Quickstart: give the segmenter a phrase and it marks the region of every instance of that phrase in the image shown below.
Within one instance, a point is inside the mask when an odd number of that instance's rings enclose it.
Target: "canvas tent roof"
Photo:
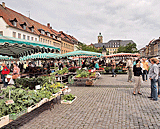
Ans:
[[[37,43],[31,41],[23,40],[19,40],[15,38],[11,38],[11,37],[9,38],[5,36],[1,36],[0,34],[0,55],[7,56],[11,56],[15,58],[19,58],[20,57],[29,55],[40,52],[42,53],[47,52],[47,53],[50,52],[54,52],[54,49],[58,50],[59,52],[60,48],[57,48],[47,44]]]

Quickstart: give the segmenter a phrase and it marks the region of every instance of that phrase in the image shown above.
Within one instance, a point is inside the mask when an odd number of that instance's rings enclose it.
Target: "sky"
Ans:
[[[97,43],[98,41],[97,37],[100,31],[103,36],[103,42],[107,42],[110,40],[133,40],[137,45],[138,49],[144,47],[153,39],[158,39],[160,36],[160,4],[159,0],[0,0],[0,3],[5,2],[6,6],[26,16],[29,16],[29,10],[31,19],[35,20],[42,24],[47,25],[47,23],[50,23],[53,29],[57,31],[62,31],[75,37],[81,42],[88,44],[93,43]]]

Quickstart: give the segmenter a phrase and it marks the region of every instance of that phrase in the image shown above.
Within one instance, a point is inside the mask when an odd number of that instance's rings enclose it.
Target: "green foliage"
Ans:
[[[60,88],[64,88],[65,86],[63,84],[59,83],[52,84],[47,82],[43,84],[39,90],[29,90],[29,87],[25,88],[25,90],[23,86],[23,90],[20,85],[20,88],[10,87],[5,88],[7,89],[3,89],[0,95],[3,95],[4,97],[4,99],[0,99],[0,108],[1,112],[0,113],[0,117],[4,116],[9,114],[18,113],[26,109],[26,108],[36,104],[37,103],[44,98],[46,98],[50,99],[51,96],[52,98],[52,94],[54,94],[60,91]],[[11,99],[15,102],[12,104],[6,105],[5,100],[6,102],[9,98],[9,89],[11,92]]]
[[[81,78],[88,77],[89,76],[89,72],[84,70],[78,70],[75,72],[79,75],[75,76],[78,78],[83,77]]]
[[[90,77],[93,78],[95,77],[96,73],[94,72],[92,73],[91,73]]]
[[[117,53],[122,53],[120,52],[129,53],[134,53],[138,52],[136,47],[137,47],[135,43],[130,43],[125,46],[120,46],[118,49]]]
[[[61,75],[65,74],[63,73],[68,73],[69,71],[67,67],[65,67],[61,70],[58,70],[57,73]]]
[[[69,95],[65,95],[61,98],[64,100],[72,101],[75,97],[74,95],[70,94]]]
[[[79,43],[77,49],[80,50],[88,51],[95,52],[102,53],[103,48],[102,47],[99,49],[98,49],[93,46],[87,46],[87,45],[83,43]],[[109,51],[106,51],[106,55],[109,55]]]
[[[110,71],[111,69],[111,67],[105,67],[106,72],[107,71]]]
[[[47,82],[48,84],[50,79],[50,78],[46,76],[41,76],[43,77],[33,78],[17,78],[15,81],[16,86],[18,87],[23,86],[25,88],[29,87],[29,89],[34,89],[36,85],[41,85],[41,86]]]

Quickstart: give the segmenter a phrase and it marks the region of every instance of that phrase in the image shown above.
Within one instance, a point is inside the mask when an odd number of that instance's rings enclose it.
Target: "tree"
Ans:
[[[136,47],[137,47],[135,43],[130,43],[125,46],[120,46],[118,49],[117,53],[122,53],[120,52],[129,53],[137,53],[138,52]]]
[[[88,51],[95,52],[102,53],[103,48],[102,47],[98,49],[93,46],[87,46],[87,45],[83,43],[79,43],[77,49],[80,50]],[[106,50],[106,54],[109,55],[109,52],[107,51]]]

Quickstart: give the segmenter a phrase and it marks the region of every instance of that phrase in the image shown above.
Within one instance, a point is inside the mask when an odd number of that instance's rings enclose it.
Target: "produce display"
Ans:
[[[0,97],[1,96],[5,97],[2,99],[0,99],[0,108],[1,112],[0,113],[0,117],[4,116],[9,114],[18,113],[26,109],[26,108],[36,104],[36,103],[40,102],[43,98],[47,98],[49,99],[54,96],[52,95],[60,91],[60,89],[64,88],[65,86],[62,84],[57,82],[53,83],[49,82],[51,81],[50,79],[52,78],[48,77],[42,77],[42,78],[38,78],[34,80],[36,82],[40,81],[40,79],[42,79],[42,81],[41,83],[39,82],[40,86],[40,89],[35,90],[31,90],[30,87],[26,87],[27,85],[26,82],[21,81],[25,79],[22,78],[17,80],[19,81],[15,84],[19,84],[18,88],[14,87],[9,87],[9,85],[6,89],[2,89],[2,92],[0,93]],[[12,100],[15,102],[11,104],[9,104],[7,106],[6,101],[9,100],[9,99],[9,95],[11,100]],[[30,79],[29,80],[29,81],[33,79],[34,78]],[[21,86],[25,84],[26,86]],[[26,78],[25,78],[26,80],[28,79]],[[35,82],[34,84],[36,84]],[[10,95],[8,94],[10,93]]]
[[[69,68],[69,72],[76,72],[77,69],[81,67],[77,66],[75,67],[71,67]]]
[[[88,77],[92,78],[95,78],[96,74],[94,71],[93,73],[90,73],[92,74]]]
[[[70,94],[68,95],[66,95],[62,96],[63,101],[64,100],[71,101],[76,97],[74,95]]]
[[[82,69],[83,70],[77,70],[76,73],[77,73],[76,78],[85,78],[90,77],[95,78],[95,72],[89,72]]]
[[[49,83],[49,77],[45,76],[41,76],[43,77],[33,78],[17,78],[15,81],[15,83],[16,87],[20,87],[20,86],[24,88],[30,87],[28,88],[30,89],[34,89],[36,85],[42,85],[46,83],[46,82]]]
[[[66,67],[61,70],[59,70],[56,72],[60,75],[62,75],[69,72],[68,68]]]

